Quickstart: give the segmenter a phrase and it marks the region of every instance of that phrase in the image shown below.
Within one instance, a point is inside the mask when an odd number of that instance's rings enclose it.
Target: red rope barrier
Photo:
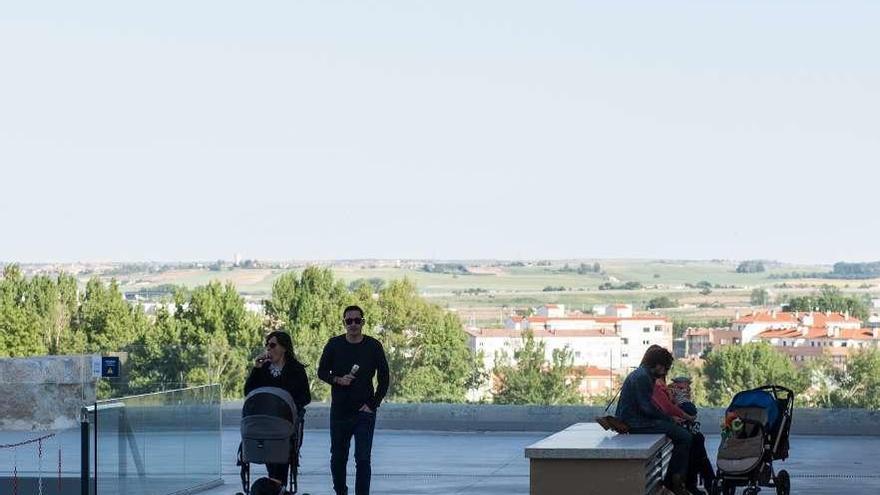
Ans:
[[[0,449],[7,448],[13,448],[25,445],[36,443],[40,443],[44,440],[50,438],[55,437],[55,433],[49,434],[41,437],[12,444],[0,444]]]
[[[56,434],[53,433],[32,439],[10,444],[0,444],[0,449],[4,449],[9,448],[13,449],[13,456],[14,460],[13,465],[12,490],[12,495],[18,495],[19,491],[19,484],[16,457],[16,449],[19,447],[36,443],[38,446],[38,457],[41,464],[43,455],[43,441],[56,436]],[[61,449],[59,441],[59,491],[60,493],[61,473]],[[42,494],[42,478],[40,478],[39,490]]]

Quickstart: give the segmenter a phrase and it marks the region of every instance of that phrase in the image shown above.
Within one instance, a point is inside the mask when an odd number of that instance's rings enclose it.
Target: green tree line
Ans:
[[[880,350],[874,349],[859,350],[850,356],[845,367],[837,366],[828,358],[821,358],[807,362],[803,367],[796,367],[787,355],[779,352],[766,342],[754,342],[739,346],[725,346],[708,352],[701,367],[685,361],[676,360],[669,376],[690,376],[692,380],[692,392],[696,405],[720,407],[727,406],[737,392],[770,384],[780,385],[792,389],[796,395],[796,406],[801,407],[863,408],[880,409]]]
[[[40,355],[121,353],[126,357],[121,381],[102,381],[102,394],[151,392],[163,388],[220,382],[225,398],[239,397],[252,360],[262,349],[263,338],[269,331],[280,329],[291,333],[297,358],[308,367],[313,395],[319,400],[328,396],[328,387],[315,377],[320,354],[328,338],[342,333],[341,312],[346,305],[359,304],[365,311],[367,321],[365,332],[379,338],[387,352],[392,378],[389,398],[400,401],[464,402],[467,391],[482,380],[478,357],[470,351],[458,318],[420,297],[414,284],[407,279],[390,282],[374,293],[375,284],[362,284],[349,288],[326,268],[310,267],[299,273],[285,273],[275,281],[270,298],[264,302],[266,318],[247,311],[244,300],[231,283],[212,282],[189,290],[178,289],[154,315],[146,315],[141,305],[126,303],[116,281],[89,280],[81,291],[72,275],[25,277],[16,265],[7,265],[0,280],[0,357],[18,357]]]

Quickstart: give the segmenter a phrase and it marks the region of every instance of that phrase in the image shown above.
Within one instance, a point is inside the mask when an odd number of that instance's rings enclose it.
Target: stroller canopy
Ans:
[[[292,423],[294,422],[297,416],[297,411],[292,397],[286,390],[275,387],[259,387],[250,392],[247,396],[244,403],[242,414],[244,418],[251,416],[269,416],[279,418]]]
[[[727,413],[742,408],[747,408],[756,407],[764,409],[767,413],[767,422],[766,427],[775,428],[779,419],[779,411],[777,402],[774,396],[770,393],[764,390],[753,390],[743,391],[736,394],[727,409]]]

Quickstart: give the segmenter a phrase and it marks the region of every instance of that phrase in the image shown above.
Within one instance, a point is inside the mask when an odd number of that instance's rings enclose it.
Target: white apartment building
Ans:
[[[494,368],[496,356],[505,351],[512,360],[514,351],[521,347],[523,333],[530,330],[536,340],[544,343],[546,360],[550,361],[554,350],[567,348],[571,350],[575,366],[609,369],[617,373],[624,373],[638,366],[644,353],[650,345],[656,344],[672,350],[672,323],[662,316],[650,314],[644,315],[633,315],[631,305],[611,305],[595,316],[579,313],[565,314],[564,305],[548,305],[538,309],[535,316],[507,318],[504,328],[466,328],[470,348],[475,352],[483,352],[484,370],[490,372]]]

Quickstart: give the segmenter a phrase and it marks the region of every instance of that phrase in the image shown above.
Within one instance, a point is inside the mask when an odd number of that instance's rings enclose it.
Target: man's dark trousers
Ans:
[[[335,419],[331,419],[331,471],[335,491],[337,495],[347,495],[346,470],[352,435],[355,440],[355,456],[356,472],[355,495],[369,495],[371,474],[371,454],[373,435],[375,427],[376,414],[363,411],[358,411],[354,416]]]
[[[676,474],[681,475],[683,482],[686,478],[692,442],[692,435],[684,428],[671,421],[655,420],[648,425],[635,427],[630,427],[630,433],[636,434],[645,433],[661,433],[669,437],[673,444],[673,449],[667,472],[669,475]]]

